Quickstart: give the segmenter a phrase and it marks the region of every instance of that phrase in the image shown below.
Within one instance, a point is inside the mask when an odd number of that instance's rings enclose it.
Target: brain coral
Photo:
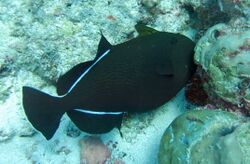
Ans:
[[[200,65],[205,73],[204,88],[211,98],[219,98],[227,102],[231,103],[247,110],[249,115],[250,103],[250,25],[246,23],[242,24],[238,25],[232,25],[218,24],[209,29],[206,33],[198,42],[195,49],[195,62]]]
[[[250,159],[249,155],[250,151],[249,147],[250,139],[250,121],[245,117],[241,117],[237,114],[218,110],[209,110],[205,108],[199,108],[199,110],[193,110],[185,113],[176,118],[166,130],[162,137],[158,156],[159,164],[190,164],[194,163],[205,164],[224,164],[249,163]]]

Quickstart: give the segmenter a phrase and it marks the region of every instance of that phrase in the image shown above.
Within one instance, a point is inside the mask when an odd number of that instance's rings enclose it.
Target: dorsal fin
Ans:
[[[101,37],[98,47],[97,54],[94,60],[97,60],[100,56],[104,55],[102,54],[104,53],[108,50],[112,48],[112,46],[103,35],[102,33]]]
[[[80,76],[101,56],[108,50],[112,47],[112,46],[102,34],[98,47],[98,49],[97,54],[94,60],[81,63],[75,66],[59,78],[56,85],[57,89],[57,94],[59,95],[63,95],[67,93],[71,87]]]
[[[142,23],[137,23],[135,26],[136,31],[139,33],[139,37],[153,34],[154,33],[160,32],[156,30],[150,27],[149,27]]]
[[[95,62],[93,61],[86,61],[88,62],[81,63],[75,66],[59,78],[56,85],[58,95],[62,95],[66,94],[71,87],[80,76]]]

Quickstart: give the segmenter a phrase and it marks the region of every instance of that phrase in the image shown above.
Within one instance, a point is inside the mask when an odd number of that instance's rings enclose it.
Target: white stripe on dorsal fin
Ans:
[[[90,60],[92,61],[87,61],[76,65],[69,70],[63,75],[59,77],[56,84],[57,94],[60,95],[64,95],[68,92],[70,88],[75,82],[83,73],[84,72],[96,61]]]
[[[91,69],[104,57],[110,52],[110,49],[108,50],[97,59],[88,69],[84,72],[83,73],[74,83],[70,88],[67,93],[61,96],[57,96],[60,97],[64,97],[65,96],[73,90],[73,89],[78,83]]]
[[[105,112],[101,111],[99,112],[95,111],[91,111],[82,109],[74,109],[74,110],[79,112],[91,114],[100,115],[108,114],[113,115],[117,115],[125,113],[123,112]]]

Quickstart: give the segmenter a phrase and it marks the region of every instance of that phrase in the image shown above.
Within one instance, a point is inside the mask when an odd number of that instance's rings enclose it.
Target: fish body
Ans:
[[[64,101],[69,104],[69,108],[82,109],[87,109],[95,111],[118,112],[140,112],[149,110],[158,107],[173,97],[183,86],[189,78],[192,72],[188,69],[193,66],[192,59],[187,54],[187,59],[182,53],[178,53],[178,49],[174,49],[177,43],[180,47],[184,47],[186,40],[175,43],[171,40],[178,38],[178,34],[168,34],[159,32],[152,36],[151,35],[137,38],[127,42],[115,46],[107,50],[100,61],[99,61],[80,80],[64,98]],[[171,44],[172,41],[175,44]]]
[[[52,96],[30,87],[23,87],[23,105],[27,116],[32,125],[44,135],[48,140],[52,137],[59,125],[62,116],[65,112],[70,118],[81,130],[91,133],[104,133],[110,131],[115,127],[120,128],[122,119],[124,113],[145,112],[156,108],[164,104],[177,94],[186,83],[194,72],[196,67],[193,62],[194,44],[191,40],[183,35],[165,32],[159,32],[149,28],[143,28],[153,32],[145,34],[126,42],[113,46],[102,36],[101,40],[99,44],[96,58],[92,61],[78,64],[70,70],[64,75],[60,77],[57,83],[57,90],[58,96]],[[140,35],[143,31],[138,31]]]

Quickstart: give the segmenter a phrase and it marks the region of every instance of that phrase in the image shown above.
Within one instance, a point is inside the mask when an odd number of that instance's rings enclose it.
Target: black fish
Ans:
[[[28,119],[35,128],[41,132],[47,139],[51,139],[59,125],[61,117],[65,112],[80,130],[90,133],[104,133],[110,131],[115,127],[120,128],[124,112],[143,112],[154,109],[162,105],[176,95],[185,84],[194,72],[196,67],[193,62],[194,47],[195,45],[191,40],[183,35],[165,32],[160,32],[145,26],[137,25],[136,28],[139,33],[138,37],[124,43],[113,46],[102,36],[98,48],[97,56],[94,60],[82,63],[75,66],[59,79],[57,83],[57,92],[59,96],[52,96],[30,87],[23,86],[23,106]]]

